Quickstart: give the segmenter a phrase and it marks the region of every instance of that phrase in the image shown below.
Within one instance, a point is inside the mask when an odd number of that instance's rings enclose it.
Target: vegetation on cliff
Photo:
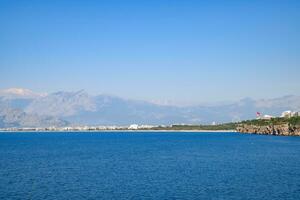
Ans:
[[[262,126],[279,125],[287,124],[293,126],[300,125],[300,116],[294,116],[296,117],[286,118],[273,118],[269,120],[265,119],[258,119],[242,121],[243,122],[237,123],[240,125],[247,125]]]
[[[296,117],[286,118],[273,118],[269,120],[263,119],[246,120],[241,122],[236,122],[228,123],[213,125],[180,125],[164,126],[160,126],[151,128],[151,130],[206,130],[210,131],[227,130],[236,130],[240,132],[250,132],[254,130],[255,133],[257,133],[264,127],[268,127],[266,131],[263,132],[267,134],[268,131],[274,131],[274,127],[277,128],[281,126],[285,126],[291,129],[292,128],[300,126],[300,116]],[[248,128],[250,127],[255,127],[254,129]]]

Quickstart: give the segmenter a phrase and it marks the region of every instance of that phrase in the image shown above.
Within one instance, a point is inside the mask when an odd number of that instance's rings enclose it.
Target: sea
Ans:
[[[118,200],[129,199],[137,200],[144,199],[171,200],[198,199],[235,199],[244,200],[251,199],[274,200],[278,199],[291,200],[300,200],[300,137],[273,136],[232,133],[158,132],[113,132],[57,133],[53,132],[43,133],[21,132],[23,133],[0,133],[0,199],[37,199],[48,200],[114,199]]]

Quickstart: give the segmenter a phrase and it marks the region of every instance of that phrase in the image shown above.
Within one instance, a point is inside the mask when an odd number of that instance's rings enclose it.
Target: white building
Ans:
[[[292,111],[289,110],[287,111],[282,112],[282,113],[280,117],[284,117],[288,118],[292,116]]]
[[[275,117],[271,116],[272,115],[262,115],[264,116],[260,117],[260,119],[264,119],[269,120]]]
[[[289,110],[287,111],[282,112],[281,117],[290,118],[290,117],[299,116],[299,112],[293,112]]]
[[[155,127],[152,125],[141,125],[139,126],[138,127],[138,128],[145,129],[149,129]]]
[[[133,130],[137,130],[139,126],[137,124],[133,124],[129,126],[128,129]]]

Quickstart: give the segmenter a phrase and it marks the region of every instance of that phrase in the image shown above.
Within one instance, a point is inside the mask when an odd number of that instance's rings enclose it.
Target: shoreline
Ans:
[[[58,131],[50,130],[10,130],[12,131],[1,130],[0,133],[104,133],[106,132],[107,133],[130,132],[134,133],[143,132],[147,133],[152,132],[156,133],[159,132],[184,132],[203,133],[219,133],[217,132],[224,133],[229,133],[238,132],[235,130],[81,130],[70,130],[62,131],[56,130]]]

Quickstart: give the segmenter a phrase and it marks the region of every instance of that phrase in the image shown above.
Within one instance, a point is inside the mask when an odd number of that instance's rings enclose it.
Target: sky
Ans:
[[[127,98],[161,102],[169,102],[181,104],[234,100],[246,97],[259,98],[270,98],[293,94],[300,96],[300,1],[261,0],[217,1],[166,1],[162,0],[142,1],[92,0],[72,1],[57,0],[31,1],[0,0],[0,88],[23,87],[39,92],[72,91],[83,89],[92,94],[111,94]]]

